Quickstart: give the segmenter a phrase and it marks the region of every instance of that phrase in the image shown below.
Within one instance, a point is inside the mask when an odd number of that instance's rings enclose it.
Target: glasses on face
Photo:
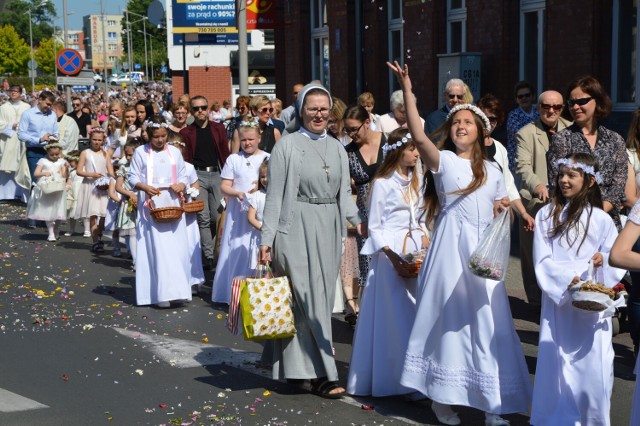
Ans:
[[[198,106],[193,106],[192,105],[191,110],[195,112],[200,111],[205,111],[209,108],[208,107],[207,105],[202,105]]]
[[[74,103],[72,104],[74,107],[78,107],[82,105],[79,103]]]
[[[543,110],[548,111],[552,110],[555,111],[560,111],[563,109],[563,105],[562,104],[556,105],[541,103],[540,106]]]
[[[265,107],[260,110],[261,114],[265,114],[269,113],[269,114],[273,113],[274,109],[275,108],[269,107]]]
[[[574,105],[583,106],[590,102],[593,98],[594,97],[585,97],[587,98],[571,99],[567,100],[567,104],[570,108],[574,106]]]
[[[526,98],[530,98],[532,94],[533,93],[529,92],[527,93],[516,95],[517,99],[521,100]]]
[[[242,106],[237,106],[236,109],[239,110],[244,110],[248,108],[244,105],[240,105]]]
[[[457,98],[458,100],[462,100],[464,95],[462,94],[448,94],[448,98],[450,99],[454,99]]]
[[[329,108],[319,108],[315,107],[311,108],[305,107],[305,111],[310,115],[315,116],[318,114],[325,118],[328,117],[330,110]]]
[[[187,115],[187,112],[183,111],[177,111],[173,114],[177,116],[178,115]]]
[[[488,119],[491,124],[493,124],[497,123],[498,119],[496,116],[487,116]]]
[[[355,128],[349,128],[345,127],[343,130],[343,134],[349,136],[358,133],[365,123],[363,122],[359,127]]]

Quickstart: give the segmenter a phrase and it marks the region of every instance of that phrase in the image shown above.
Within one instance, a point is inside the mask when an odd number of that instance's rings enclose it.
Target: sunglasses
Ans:
[[[496,116],[487,116],[488,119],[490,123],[497,123],[498,119]]]
[[[530,98],[532,94],[533,93],[529,92],[527,93],[522,94],[515,96],[518,98],[516,99],[521,99]]]
[[[567,100],[567,104],[570,108],[574,106],[574,105],[583,106],[590,102],[593,98],[594,97],[585,97],[587,98],[571,99]]]
[[[269,114],[273,113],[274,109],[275,108],[270,107],[270,108],[265,107],[263,108],[259,111],[263,114],[269,113]]]
[[[74,103],[71,105],[76,106],[81,106],[81,104],[79,103]]]
[[[345,127],[342,132],[345,135],[352,135],[358,133],[365,123],[363,122],[359,127],[355,128],[349,128]]]
[[[554,105],[542,103],[541,102],[540,106],[542,109],[547,111],[551,110],[556,111],[560,111],[563,109],[563,105],[562,104],[558,105]]]
[[[208,108],[208,106],[206,105],[202,106],[193,106],[192,105],[191,110],[195,112],[196,111],[206,111]]]
[[[462,100],[464,95],[462,94],[457,95],[455,94],[448,94],[448,98],[451,99],[457,98],[458,100]]]

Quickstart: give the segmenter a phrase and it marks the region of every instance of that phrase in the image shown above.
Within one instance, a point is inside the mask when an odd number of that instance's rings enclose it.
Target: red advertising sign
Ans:
[[[255,29],[271,29],[275,28],[276,18],[275,7],[276,0],[247,0],[246,5],[246,12],[247,28],[248,30]]]

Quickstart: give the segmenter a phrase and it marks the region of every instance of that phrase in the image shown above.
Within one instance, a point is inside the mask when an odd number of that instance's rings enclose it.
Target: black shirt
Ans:
[[[87,136],[87,126],[90,126],[92,121],[89,114],[83,112],[79,118],[74,111],[66,115],[74,119],[74,120],[78,126],[80,135],[86,138]]]
[[[196,143],[195,152],[193,156],[193,165],[196,167],[206,167],[217,166],[219,165],[217,151],[216,152],[215,142],[211,133],[210,124],[208,124],[203,128],[196,125]]]

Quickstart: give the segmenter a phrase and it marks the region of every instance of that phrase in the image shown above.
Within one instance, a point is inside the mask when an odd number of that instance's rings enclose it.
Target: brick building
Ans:
[[[291,102],[291,88],[294,83],[320,79],[337,96],[351,104],[362,91],[371,91],[376,97],[376,111],[387,113],[389,94],[398,87],[384,64],[389,59],[402,59],[409,64],[420,109],[426,113],[442,105],[442,81],[457,76],[477,86],[477,94],[493,93],[503,101],[507,110],[515,106],[512,89],[516,82],[523,79],[531,82],[538,90],[556,89],[563,93],[569,82],[579,76],[591,73],[602,82],[612,97],[615,108],[608,125],[625,134],[630,112],[640,105],[635,91],[640,75],[636,72],[638,59],[637,2],[629,0],[395,0],[292,0],[277,2],[280,25],[275,34],[276,64],[276,95],[287,103]],[[463,62],[468,56],[479,62],[478,72],[454,76],[446,61],[459,56]]]

